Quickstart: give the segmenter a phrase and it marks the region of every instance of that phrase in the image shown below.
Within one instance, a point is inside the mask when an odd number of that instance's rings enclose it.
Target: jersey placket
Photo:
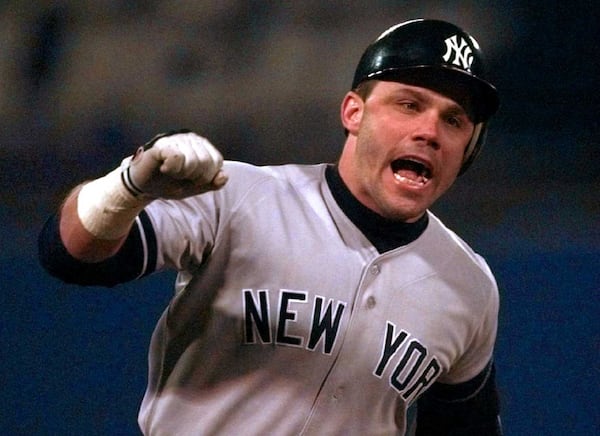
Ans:
[[[373,345],[363,344],[358,336],[365,336],[364,330],[374,318],[370,312],[377,309],[379,303],[375,283],[379,277],[384,263],[384,256],[376,256],[364,266],[360,281],[354,296],[347,328],[342,343],[328,373],[321,386],[302,434],[317,434],[323,431],[331,417],[345,415],[333,411],[339,408],[352,408],[357,404],[352,398],[358,391],[362,391],[362,383],[365,378],[369,386],[386,385],[371,374],[375,368],[370,366],[362,356],[372,354],[376,361],[379,345],[376,346],[377,351],[372,353]],[[357,355],[356,345],[364,345]],[[379,340],[379,336],[374,336],[372,340]],[[362,394],[368,395],[367,391]]]

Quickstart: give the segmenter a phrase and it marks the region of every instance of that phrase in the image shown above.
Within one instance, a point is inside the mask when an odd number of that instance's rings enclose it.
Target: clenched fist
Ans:
[[[222,169],[223,157],[208,140],[188,131],[180,131],[175,133],[159,135],[144,147],[140,147],[134,155],[123,160],[120,166],[106,175],[81,186],[77,196],[77,214],[82,225],[89,233],[99,239],[108,240],[118,240],[127,234],[135,218],[142,209],[156,198],[179,199],[222,188],[228,180]]]
[[[206,139],[192,132],[186,131],[181,131],[174,133],[159,135],[144,147],[140,147],[134,155],[124,161],[123,181],[127,189],[134,195],[152,198],[180,199],[205,192],[219,189],[225,185],[227,177],[222,170],[223,158],[217,149]]]

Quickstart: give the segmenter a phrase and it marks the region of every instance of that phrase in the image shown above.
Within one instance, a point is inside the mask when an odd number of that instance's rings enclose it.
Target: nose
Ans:
[[[417,120],[416,126],[413,132],[413,140],[422,143],[435,149],[439,149],[439,129],[440,117],[438,113],[433,110],[421,112]]]

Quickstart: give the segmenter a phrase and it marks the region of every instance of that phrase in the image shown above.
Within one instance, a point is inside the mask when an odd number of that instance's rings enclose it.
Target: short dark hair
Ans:
[[[353,90],[353,92],[354,92],[360,96],[363,101],[367,99],[372,92],[374,88],[377,81],[375,80],[367,80],[358,84]]]

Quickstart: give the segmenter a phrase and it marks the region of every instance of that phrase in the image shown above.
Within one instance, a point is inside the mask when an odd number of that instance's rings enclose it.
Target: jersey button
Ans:
[[[380,269],[379,265],[375,264],[373,265],[372,265],[370,269],[370,273],[373,275],[375,275],[379,274],[380,270]]]
[[[367,298],[366,305],[368,309],[372,309],[374,308],[376,304],[376,300],[374,296],[370,296]]]
[[[340,401],[344,393],[344,386],[338,386],[332,396],[333,401]]]

